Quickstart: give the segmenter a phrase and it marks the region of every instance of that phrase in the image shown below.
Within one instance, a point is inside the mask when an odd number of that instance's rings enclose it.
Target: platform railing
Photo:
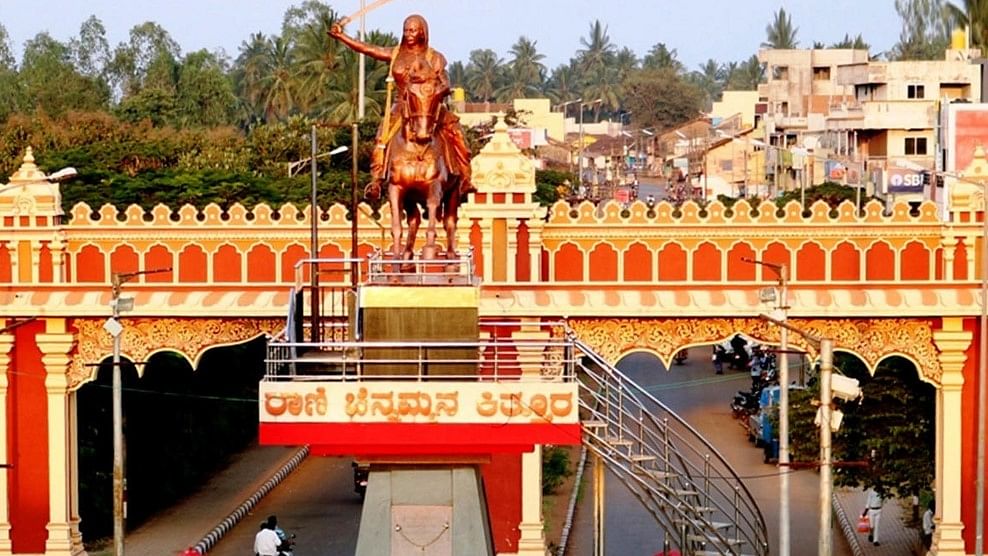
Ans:
[[[410,259],[396,259],[386,252],[378,251],[372,254],[367,261],[368,265],[367,283],[374,284],[426,285],[478,285],[479,279],[475,274],[475,265],[472,247],[447,259],[441,252],[435,259],[414,258]]]

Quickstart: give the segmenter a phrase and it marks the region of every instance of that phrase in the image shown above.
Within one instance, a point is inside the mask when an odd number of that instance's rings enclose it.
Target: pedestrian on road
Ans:
[[[873,487],[868,489],[867,494],[866,506],[862,516],[867,515],[870,521],[871,529],[867,540],[875,546],[880,546],[879,537],[879,527],[882,509],[883,499]]]
[[[722,375],[723,373],[723,360],[724,348],[719,345],[714,345],[712,358],[713,364],[715,370],[715,374]]]
[[[254,548],[255,556],[278,556],[279,548],[281,544],[281,540],[271,524],[267,520],[261,524],[260,531],[255,535]]]
[[[927,550],[931,549],[932,542],[932,538],[935,527],[934,519],[935,503],[932,499],[929,503],[927,508],[922,517],[922,531],[921,538],[923,547]]]

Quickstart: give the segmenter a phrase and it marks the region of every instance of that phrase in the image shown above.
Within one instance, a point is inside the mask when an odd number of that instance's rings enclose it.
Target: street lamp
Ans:
[[[603,98],[599,98],[587,103],[580,101],[579,138],[579,173],[580,171],[579,179],[581,183],[583,182],[584,166],[584,129],[583,125],[584,113],[584,108],[587,106],[592,106],[602,102]]]
[[[318,259],[318,234],[319,212],[317,201],[317,158],[330,157],[348,150],[347,145],[340,146],[326,153],[317,154],[317,145],[316,128],[314,124],[311,129],[310,143],[311,153],[309,158],[289,163],[289,176],[293,176],[293,169],[302,167],[307,161],[310,165],[311,178],[310,187],[310,259]],[[320,342],[321,329],[319,327],[319,317],[320,311],[318,291],[319,281],[316,262],[310,269],[310,309],[312,325],[311,332],[311,341]],[[355,209],[352,216],[354,224],[356,221]]]
[[[818,556],[832,556],[832,507],[832,453],[831,448],[832,396],[831,385],[833,366],[833,339],[816,336],[788,323],[783,315],[773,316],[762,314],[758,316],[785,329],[794,331],[820,350],[820,415],[821,419],[820,432],[820,449],[819,494],[818,503],[819,521]],[[788,551],[788,544],[781,546],[781,550]],[[781,420],[782,403],[780,400],[780,422]],[[782,382],[780,369],[780,383]]]
[[[122,394],[120,366],[121,362],[121,338],[124,326],[119,322],[121,312],[133,310],[134,299],[119,297],[123,284],[140,275],[169,272],[173,269],[167,268],[126,273],[113,273],[111,277],[112,293],[111,307],[113,312],[112,317],[107,320],[103,327],[113,338],[112,400],[113,440],[113,503],[114,525],[114,556],[124,556],[124,470],[122,420]]]
[[[788,327],[783,327],[780,333],[779,381],[780,389],[779,412],[779,448],[778,463],[780,487],[780,521],[779,536],[780,556],[788,556],[790,544],[790,525],[789,450],[789,377],[788,354]],[[789,308],[787,287],[788,273],[787,265],[774,263],[743,257],[741,261],[766,267],[773,270],[779,277],[779,296],[775,299],[775,290],[769,290],[770,296],[762,296],[763,300],[776,302],[776,310],[780,311],[782,322],[786,322]]]

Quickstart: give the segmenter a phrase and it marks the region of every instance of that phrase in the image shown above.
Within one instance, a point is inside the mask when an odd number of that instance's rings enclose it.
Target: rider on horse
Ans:
[[[424,17],[412,14],[404,22],[402,39],[397,47],[386,47],[369,44],[345,35],[342,23],[333,23],[328,34],[354,50],[390,64],[390,73],[397,89],[396,102],[388,108],[392,112],[384,120],[377,133],[376,142],[371,158],[371,169],[372,179],[365,191],[368,198],[377,199],[380,195],[381,187],[385,180],[387,148],[391,140],[404,124],[401,103],[406,89],[410,84],[434,80],[444,96],[449,94],[449,79],[446,69],[446,59],[442,54],[428,46],[428,27]],[[459,177],[459,187],[462,199],[469,193],[475,191],[471,181],[470,153],[457,117],[442,106],[440,111],[436,133],[439,137],[451,172]]]

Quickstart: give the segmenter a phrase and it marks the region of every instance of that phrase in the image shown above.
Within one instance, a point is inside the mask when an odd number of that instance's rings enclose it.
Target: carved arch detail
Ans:
[[[188,359],[194,368],[204,352],[211,348],[235,344],[252,339],[264,334],[273,335],[284,327],[284,319],[221,319],[129,318],[124,321],[121,352],[123,356],[132,361],[143,362],[154,353],[165,350],[178,352]],[[97,367],[93,366],[112,354],[112,337],[103,329],[104,319],[77,319],[73,322],[76,332],[77,348],[68,370],[69,390],[76,390],[85,383],[95,379]]]
[[[684,318],[662,319],[587,319],[573,318],[567,322],[579,337],[613,365],[628,352],[644,350],[653,351],[668,368],[674,352],[682,348],[714,343],[727,339],[740,332],[762,343],[776,345],[780,342],[780,328],[758,318]],[[861,358],[873,375],[880,360],[893,355],[902,356],[914,362],[922,379],[937,386],[941,383],[942,369],[933,340],[933,326],[930,321],[918,319],[808,319],[790,318],[790,322],[795,326],[815,336],[833,338],[835,350],[852,353]],[[790,333],[790,348],[806,351],[814,360],[818,355],[817,350],[798,334]]]

